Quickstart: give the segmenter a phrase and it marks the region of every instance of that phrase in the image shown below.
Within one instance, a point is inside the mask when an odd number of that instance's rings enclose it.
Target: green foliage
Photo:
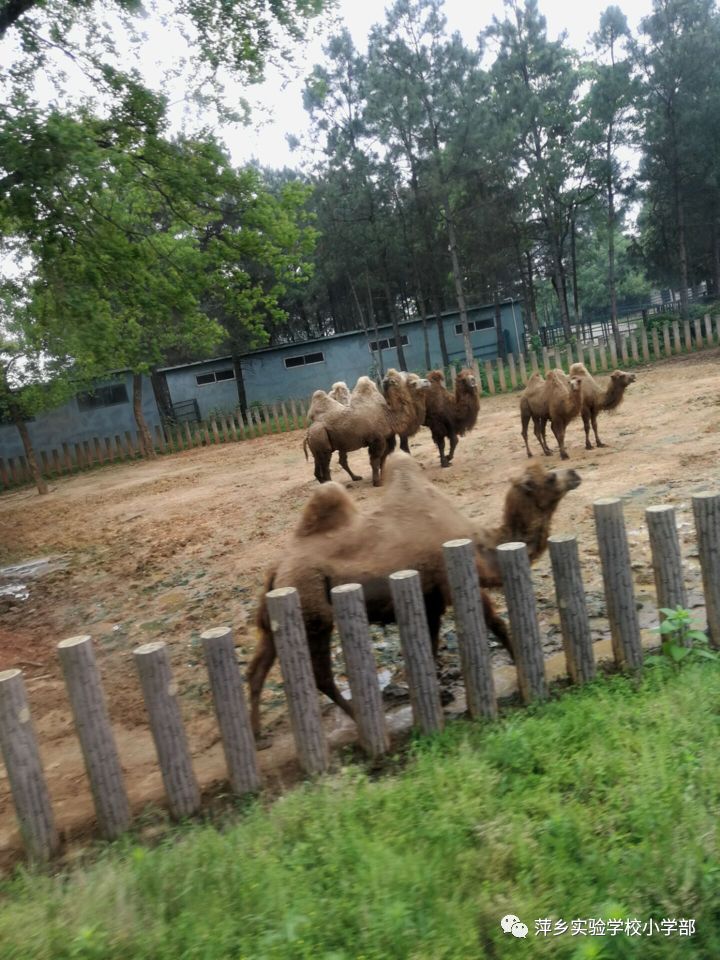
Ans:
[[[4,960],[56,960],[102,956],[104,960],[172,960],[177,958],[281,960],[344,958],[348,960],[465,960],[479,956],[510,958],[524,955],[572,960],[587,957],[699,960],[720,955],[718,832],[720,765],[718,756],[720,672],[696,664],[668,677],[651,670],[642,684],[617,676],[524,712],[512,712],[495,725],[454,722],[443,735],[414,743],[406,768],[394,776],[372,778],[358,768],[348,768],[318,784],[298,788],[265,809],[258,802],[236,826],[191,825],[177,830],[149,850],[129,840],[107,847],[95,864],[50,875],[22,870],[0,886],[0,934]],[[579,936],[535,937],[534,919],[693,917],[695,936],[587,937],[596,953],[580,952]],[[530,926],[529,944],[519,945],[501,932],[499,919],[511,911]]]
[[[697,621],[693,620],[690,612],[681,606],[674,608],[661,608],[660,612],[664,618],[660,626],[653,629],[662,635],[661,656],[652,656],[647,658],[647,663],[658,663],[665,662],[671,664],[675,669],[679,669],[682,663],[700,659],[720,662],[720,652],[710,649],[707,635],[704,631],[697,629]]]

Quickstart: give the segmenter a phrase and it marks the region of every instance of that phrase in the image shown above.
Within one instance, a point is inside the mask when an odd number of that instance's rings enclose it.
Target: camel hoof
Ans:
[[[586,451],[587,450],[591,450],[593,449],[593,445],[591,443],[587,442],[585,446]]]
[[[602,442],[598,441],[597,443],[597,447],[600,448],[602,447],[606,447],[607,445]]]
[[[362,476],[351,474],[351,480],[355,482],[363,481],[362,480]]]
[[[441,461],[441,467],[443,468],[447,468],[451,466],[451,463],[448,461]]]
[[[560,455],[562,460],[566,460],[569,459],[569,454],[565,451],[561,451]]]

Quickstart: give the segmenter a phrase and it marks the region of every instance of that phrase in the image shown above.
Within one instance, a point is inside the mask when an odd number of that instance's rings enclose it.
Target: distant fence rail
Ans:
[[[70,704],[94,801],[99,831],[107,838],[116,837],[132,825],[122,770],[89,635],[62,641],[58,646]],[[26,850],[31,859],[48,860],[59,850],[60,842],[28,705],[22,672],[13,668],[0,673],[0,745]],[[135,648],[134,657],[170,811],[178,819],[200,810],[201,795],[190,755],[166,644],[154,642]],[[299,766],[307,776],[326,771],[331,759],[321,720],[298,593],[294,588],[281,588],[267,595]],[[458,539],[443,545],[453,602],[461,668],[470,716],[492,720],[498,713],[472,542]],[[230,786],[236,794],[254,793],[262,786],[231,629],[218,627],[201,635]],[[630,553],[620,498],[596,500],[594,511],[608,621],[614,659],[619,668],[639,673],[643,663]],[[347,660],[349,684],[362,748],[372,757],[382,756],[389,744],[373,647],[360,586],[347,585],[333,588],[332,602]],[[444,721],[418,572],[405,569],[389,576],[400,635],[414,724],[423,734],[442,729]],[[507,543],[497,549],[510,621],[519,691],[524,704],[548,696],[548,687],[528,554],[525,543]],[[568,676],[577,685],[595,677],[595,660],[576,537],[563,535],[550,537],[550,553]],[[694,494],[692,502],[710,640],[720,648],[720,493]],[[659,610],[686,594],[674,508],[654,506],[646,510]]]
[[[562,346],[546,347],[500,360],[474,361],[473,365],[480,391],[491,395],[522,389],[532,373],[560,366],[567,371],[574,361],[584,362],[592,373],[609,371],[621,364],[625,367],[715,347],[720,344],[720,313],[682,322],[676,318],[661,330],[635,327],[622,335],[619,358],[614,338]],[[164,454],[305,428],[309,400],[293,400],[266,405],[254,405],[243,414],[240,409],[196,423],[186,422],[156,427],[154,439],[156,452]],[[137,432],[125,431],[123,436],[96,438],[72,444],[62,443],[56,448],[35,451],[44,477],[52,478],[76,473],[95,466],[138,459],[142,456]],[[32,482],[32,478],[25,456],[0,460],[0,490]],[[457,374],[456,366],[451,366],[447,373],[453,385]]]

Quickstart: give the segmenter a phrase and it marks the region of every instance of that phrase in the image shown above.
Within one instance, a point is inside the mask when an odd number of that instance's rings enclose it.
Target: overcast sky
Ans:
[[[237,164],[255,157],[264,165],[277,167],[302,165],[302,154],[294,154],[289,150],[285,137],[288,132],[300,137],[308,129],[306,115],[302,105],[303,80],[315,64],[322,61],[323,40],[321,35],[315,37],[298,56],[296,65],[297,79],[283,84],[275,71],[269,71],[267,83],[248,91],[250,101],[258,102],[252,129],[225,129],[224,137]],[[547,19],[549,36],[554,39],[563,31],[567,31],[570,43],[577,49],[583,49],[598,25],[601,12],[614,0],[583,0],[573,3],[563,0],[539,0],[540,11]],[[490,23],[493,16],[503,17],[503,0],[444,0],[449,31],[458,30],[469,45],[475,43],[478,33]],[[357,47],[366,50],[368,31],[376,23],[384,21],[384,10],[391,4],[384,0],[339,0],[338,17],[350,31]],[[635,33],[640,19],[651,11],[651,0],[615,0],[627,16],[631,28]]]

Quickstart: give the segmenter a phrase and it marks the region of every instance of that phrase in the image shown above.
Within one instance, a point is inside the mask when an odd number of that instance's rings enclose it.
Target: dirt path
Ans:
[[[138,644],[160,638],[170,643],[195,763],[203,786],[223,778],[223,763],[198,641],[202,629],[232,622],[238,639],[240,663],[246,664],[254,644],[252,621],[256,597],[268,564],[281,549],[315,483],[301,452],[301,432],[185,452],[151,462],[129,464],[55,482],[45,499],[26,489],[0,496],[0,563],[7,565],[50,556],[53,562],[27,583],[27,596],[0,596],[0,670],[18,666],[24,670],[58,819],[70,830],[87,821],[91,808],[54,647],[60,639],[83,632],[93,635],[134,807],[162,796],[131,652]],[[672,502],[677,508],[693,606],[701,603],[690,499],[691,493],[717,485],[720,417],[720,350],[637,369],[638,378],[616,414],[600,416],[599,430],[608,447],[585,452],[580,420],[569,426],[567,442],[573,464],[584,481],[560,506],[554,530],[578,532],[590,609],[597,638],[606,630],[592,517],[592,501],[602,496],[623,495],[643,628],[652,626],[654,596],[643,510],[652,503]],[[440,470],[427,430],[417,436],[411,448],[431,479],[457,498],[471,516],[497,518],[509,478],[528,462],[520,436],[517,395],[484,398],[477,429],[460,443],[453,468]],[[264,769],[281,777],[293,754],[285,733],[280,677],[274,672],[265,692],[264,720],[282,747],[261,753]],[[561,647],[547,557],[534,568],[544,640],[548,654]],[[18,839],[4,768],[0,767],[0,860],[16,847]],[[377,631],[378,657],[389,679],[399,665],[395,631]],[[371,486],[365,452],[358,452],[350,462],[366,478],[353,489],[358,502],[379,496]],[[455,668],[452,620],[445,623],[447,675],[451,684]]]

